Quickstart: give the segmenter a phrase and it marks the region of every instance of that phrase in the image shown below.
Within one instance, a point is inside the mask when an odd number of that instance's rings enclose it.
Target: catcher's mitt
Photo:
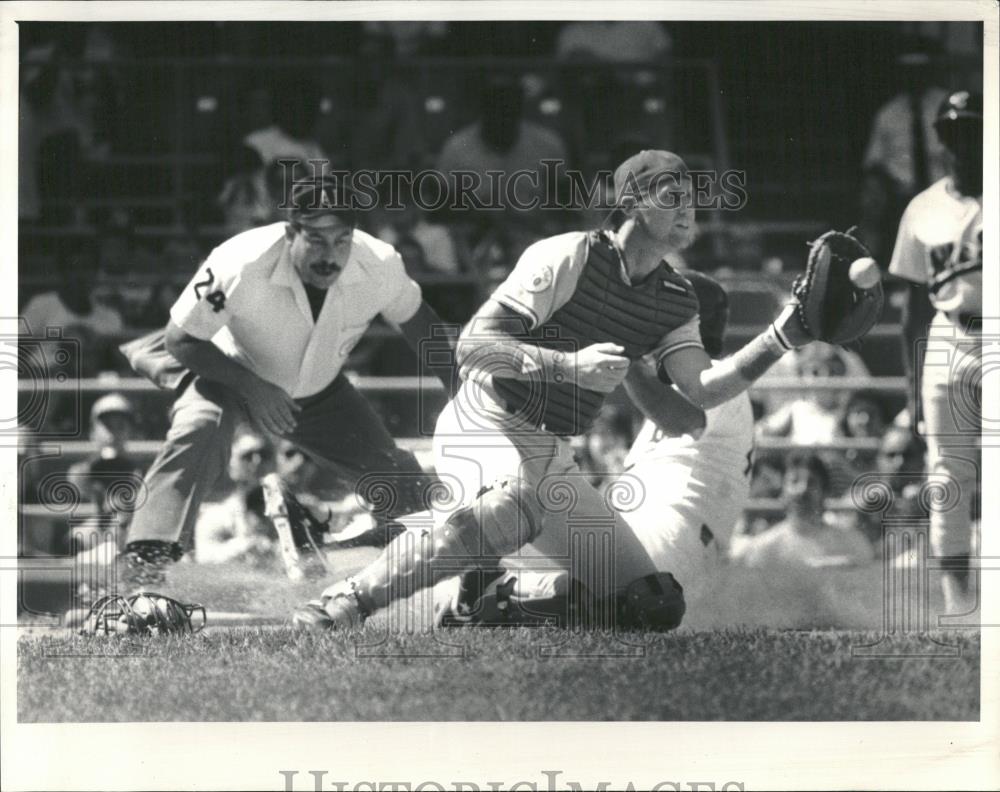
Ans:
[[[93,603],[80,631],[83,634],[106,635],[124,634],[139,635],[189,634],[201,631],[206,623],[205,607],[198,604],[185,604],[161,594],[150,592],[141,592],[127,597],[115,594],[102,597]]]
[[[798,303],[798,317],[804,330],[815,339],[833,344],[846,345],[861,339],[880,319],[884,302],[884,294],[881,282],[868,289],[859,288],[849,278],[849,269],[854,261],[872,256],[867,248],[849,232],[830,231],[825,233],[812,243],[805,273],[796,279],[792,292]]]

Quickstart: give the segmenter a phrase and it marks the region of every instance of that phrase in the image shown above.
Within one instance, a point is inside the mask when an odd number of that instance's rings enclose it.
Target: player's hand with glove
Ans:
[[[281,436],[292,432],[296,426],[296,416],[302,409],[285,390],[248,371],[238,390],[250,419],[258,426],[273,434]]]
[[[610,393],[622,383],[628,373],[631,360],[624,355],[625,347],[608,342],[591,345],[569,356],[567,363],[567,376],[581,388],[602,393]]]
[[[828,231],[812,243],[805,273],[797,278],[792,289],[793,301],[784,308],[772,325],[775,335],[786,348],[801,347],[815,340],[838,345],[848,345],[861,339],[880,319],[884,303],[884,294],[879,271],[867,248],[849,232]]]

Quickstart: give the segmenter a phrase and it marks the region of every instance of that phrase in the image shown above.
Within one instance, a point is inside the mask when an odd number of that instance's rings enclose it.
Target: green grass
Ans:
[[[24,637],[19,643],[18,711],[21,722],[439,720],[963,720],[978,719],[979,634],[950,632],[944,640],[961,647],[961,656],[952,658],[856,658],[850,647],[873,640],[873,633],[838,631],[779,631],[760,629],[705,631],[682,630],[668,635],[627,636],[643,644],[642,656],[607,656],[629,649],[606,634],[577,635],[551,629],[449,631],[444,637],[464,646],[464,657],[440,656],[451,650],[427,634],[386,637],[375,628],[356,635],[302,635],[286,629],[246,628],[159,639]],[[565,653],[585,653],[588,657],[542,657],[543,647],[555,644]],[[893,641],[894,650],[919,649],[926,644],[914,638]],[[372,643],[363,653],[356,644],[359,638]]]
[[[553,629],[494,630],[472,629],[427,633],[418,628],[430,602],[410,601],[391,616],[397,623],[413,617],[418,634],[400,635],[378,619],[359,635],[301,635],[284,628],[216,630],[185,638],[139,639],[72,637],[39,629],[19,641],[18,712],[22,722],[86,721],[569,720],[963,720],[979,718],[979,633],[960,629],[939,633],[939,639],[962,650],[958,657],[857,658],[851,647],[874,642],[882,622],[882,576],[877,565],[873,569],[775,576],[730,569],[701,601],[690,601],[683,628],[669,635],[623,636],[643,651],[605,634],[581,635]],[[324,581],[291,584],[275,571],[182,564],[172,571],[165,593],[205,604],[212,612],[237,611],[282,617],[325,585]],[[337,575],[346,575],[375,556],[374,550],[358,549],[337,555]],[[883,645],[895,654],[917,654],[934,645],[911,634]]]

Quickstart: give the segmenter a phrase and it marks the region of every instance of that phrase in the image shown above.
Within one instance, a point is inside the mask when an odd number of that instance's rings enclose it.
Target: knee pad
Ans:
[[[641,629],[659,631],[668,631],[674,629],[680,625],[686,610],[686,605],[682,587],[670,573],[658,572],[639,579],[628,585],[624,593],[621,609],[622,627],[629,629]]]
[[[438,530],[442,533],[435,543],[451,548],[464,555],[479,558],[499,558],[511,553],[539,536],[541,525],[541,513],[536,494],[531,487],[518,478],[505,477],[480,491],[473,503],[454,512]]]

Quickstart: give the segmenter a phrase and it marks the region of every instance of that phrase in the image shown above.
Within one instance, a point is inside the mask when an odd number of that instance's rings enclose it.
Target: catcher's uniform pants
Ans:
[[[981,464],[980,436],[981,432],[981,341],[964,335],[957,336],[955,328],[936,321],[932,326],[925,355],[921,391],[927,452],[928,485],[934,488],[930,493],[930,541],[932,554],[937,557],[963,555],[977,552],[972,530]]]
[[[604,495],[592,486],[574,458],[569,440],[543,430],[516,428],[507,417],[484,405],[473,386],[466,384],[439,415],[434,438],[435,469],[441,480],[456,490],[454,501],[468,503],[483,488],[502,476],[517,476],[533,487],[543,508],[540,536],[503,561],[505,567],[518,569],[518,595],[542,598],[564,592],[567,573],[585,584],[596,597],[605,598],[621,590],[633,580],[656,571],[654,563],[615,505],[620,501],[627,503],[632,494],[612,488]]]
[[[224,386],[196,376],[171,407],[171,426],[164,444],[147,473],[127,541],[152,540],[190,544],[200,504],[227,468],[235,426],[248,418],[235,393]],[[394,502],[389,517],[422,509],[421,494],[431,479],[421,469],[413,454],[397,447],[375,411],[342,374],[317,395],[295,400],[302,408],[294,432],[284,436],[325,467],[332,468],[353,484],[367,482],[377,491],[392,487]]]

